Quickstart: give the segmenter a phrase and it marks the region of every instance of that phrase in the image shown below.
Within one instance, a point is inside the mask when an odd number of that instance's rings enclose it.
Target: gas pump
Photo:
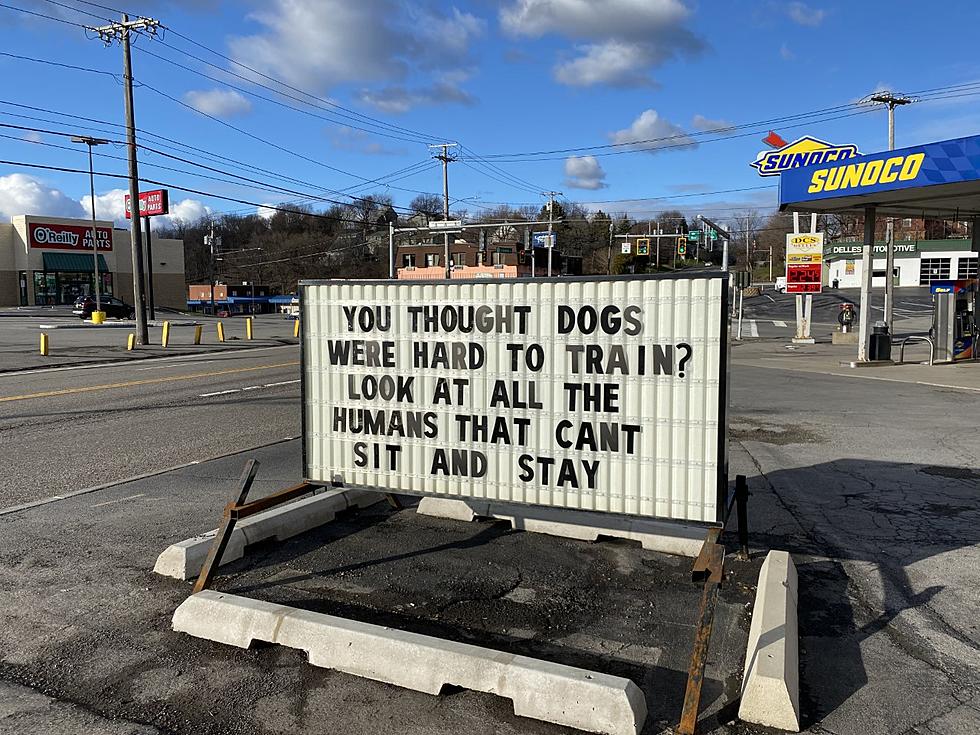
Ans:
[[[936,361],[953,361],[971,359],[978,359],[977,339],[978,335],[978,298],[980,298],[980,280],[975,278],[932,282],[930,290],[933,296],[934,315],[931,333],[935,342]]]

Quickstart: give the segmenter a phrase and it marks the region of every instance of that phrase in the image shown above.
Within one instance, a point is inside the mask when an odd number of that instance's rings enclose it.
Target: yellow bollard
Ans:
[[[203,329],[202,325],[195,326],[194,345],[201,345],[202,333]]]
[[[162,329],[162,335],[161,344],[165,349],[168,345],[169,341],[170,325],[170,321],[164,321]]]
[[[217,331],[218,341],[223,343],[225,340],[224,334],[223,323],[219,321],[217,324]]]
[[[93,311],[91,315],[91,320],[93,325],[100,325],[104,323],[106,316],[106,312],[102,311]]]
[[[298,318],[294,320],[294,325],[293,334],[294,338],[298,338],[300,331],[300,322]]]
[[[136,337],[135,333],[128,334],[127,347],[127,351],[132,351],[135,347]]]
[[[40,336],[40,354],[43,356],[48,356],[49,352],[49,339],[48,334],[42,332]]]
[[[246,340],[253,340],[253,317],[248,317],[246,321]]]

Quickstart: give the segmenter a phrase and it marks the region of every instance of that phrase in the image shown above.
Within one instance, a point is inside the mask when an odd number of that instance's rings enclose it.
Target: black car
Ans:
[[[107,317],[114,317],[122,319],[135,319],[135,308],[118,299],[110,296],[100,296],[100,308],[106,313]],[[80,297],[75,301],[72,313],[83,319],[89,319],[96,308],[95,296],[89,295]]]

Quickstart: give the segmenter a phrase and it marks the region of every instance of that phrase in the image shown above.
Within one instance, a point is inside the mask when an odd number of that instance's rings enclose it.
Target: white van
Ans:
[[[786,276],[778,276],[775,280],[774,290],[783,294],[786,290]]]

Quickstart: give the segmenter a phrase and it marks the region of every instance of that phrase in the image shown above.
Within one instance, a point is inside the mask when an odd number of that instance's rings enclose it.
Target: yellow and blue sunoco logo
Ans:
[[[890,184],[896,182],[913,180],[918,176],[926,153],[920,152],[914,154],[893,156],[886,159],[878,159],[829,168],[814,170],[806,191],[811,194],[873,186],[880,184]]]
[[[757,169],[761,176],[775,176],[792,169],[840,161],[860,155],[857,146],[853,144],[834,145],[809,136],[805,136],[777,150],[759,152],[757,159],[750,164]]]

